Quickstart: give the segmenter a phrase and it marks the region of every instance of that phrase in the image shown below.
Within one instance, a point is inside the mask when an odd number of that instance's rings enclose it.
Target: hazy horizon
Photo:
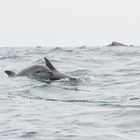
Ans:
[[[5,0],[0,2],[0,20],[1,18],[0,27],[0,47],[5,47],[28,46],[64,46],[80,46],[84,45],[91,46],[98,46],[107,45],[114,41],[115,41],[130,45],[140,45],[140,41],[139,38],[140,34],[139,29],[140,21],[139,6],[140,2],[137,0],[108,0],[104,1],[100,0],[73,0],[69,1],[63,0],[56,1],[58,0],[29,0],[31,1],[26,0],[22,1],[16,0]]]

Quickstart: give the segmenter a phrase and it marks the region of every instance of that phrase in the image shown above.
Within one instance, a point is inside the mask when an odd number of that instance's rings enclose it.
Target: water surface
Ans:
[[[0,128],[0,139],[3,140],[56,140],[109,140],[107,139],[116,140],[140,140],[140,46],[124,47],[123,46],[117,47],[84,47],[79,47],[63,48],[59,47],[55,48],[47,48],[43,47],[33,48],[29,47],[23,48],[0,48]],[[8,78],[6,74],[2,71],[7,70],[12,70],[17,72],[26,67],[36,64],[45,65],[43,57],[47,57],[56,67],[60,71],[64,73],[80,79],[80,83],[75,83],[71,82],[67,79],[62,80],[49,83],[42,82],[25,77]]]

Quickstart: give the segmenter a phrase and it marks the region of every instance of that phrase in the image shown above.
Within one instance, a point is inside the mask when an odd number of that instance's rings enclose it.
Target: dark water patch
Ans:
[[[140,52],[130,52],[124,51],[126,52],[115,52],[114,55],[119,56],[127,57],[140,56]]]
[[[32,138],[36,136],[37,134],[38,136],[38,132],[34,131],[29,131],[31,132],[23,132],[25,133],[20,136],[22,138]]]
[[[4,56],[0,57],[0,59],[4,60],[5,59],[12,59],[19,58],[19,56],[18,56],[12,55],[14,56]]]
[[[124,76],[129,77],[129,76],[133,77],[137,76],[135,77],[140,76],[140,72],[135,72],[133,73],[129,73],[121,75]]]
[[[129,99],[133,101],[134,100],[140,100],[140,98],[136,97],[133,97]]]
[[[48,52],[50,53],[54,53],[55,52],[60,53],[60,52],[64,53],[65,52],[69,52],[70,53],[74,51],[72,49],[68,49],[59,47],[57,47],[52,49]]]
[[[98,105],[106,107],[119,108],[124,108],[122,109],[127,108],[140,108],[140,105],[126,105],[116,104],[112,104],[104,102]]]
[[[93,73],[91,70],[84,69],[80,69],[82,70],[77,70],[72,72],[68,72],[71,74],[75,76],[79,76],[80,75],[84,76],[87,75],[85,76],[90,75]]]
[[[75,88],[63,87],[58,87],[65,90],[70,90],[79,91],[90,92],[92,91],[80,89],[75,87]]]
[[[0,131],[1,135],[0,136],[2,139],[11,139],[13,137],[17,137],[18,136],[20,131],[22,130],[20,129],[14,129],[10,128],[12,129],[8,128],[7,129],[7,130]]]
[[[124,68],[123,69],[119,69],[117,70],[118,74],[120,72],[134,72],[139,70],[135,68]]]

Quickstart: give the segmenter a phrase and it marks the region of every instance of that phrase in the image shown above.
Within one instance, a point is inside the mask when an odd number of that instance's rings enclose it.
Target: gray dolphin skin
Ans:
[[[56,69],[46,57],[44,57],[46,66],[38,65],[34,65],[30,67],[26,68],[19,72],[17,74],[13,72],[8,70],[4,71],[9,77],[25,76],[30,77],[37,79],[48,80],[58,80],[66,78],[69,78],[71,80],[76,80],[76,78],[73,78],[64,74],[61,73],[57,70]]]

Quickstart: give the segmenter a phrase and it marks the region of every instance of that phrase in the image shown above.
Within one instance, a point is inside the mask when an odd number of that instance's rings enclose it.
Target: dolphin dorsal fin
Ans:
[[[46,65],[49,69],[53,71],[58,71],[56,69],[46,57],[44,57]]]
[[[9,71],[11,70],[5,70],[7,71],[3,71],[9,76],[7,77],[14,77],[15,76],[15,72]]]

